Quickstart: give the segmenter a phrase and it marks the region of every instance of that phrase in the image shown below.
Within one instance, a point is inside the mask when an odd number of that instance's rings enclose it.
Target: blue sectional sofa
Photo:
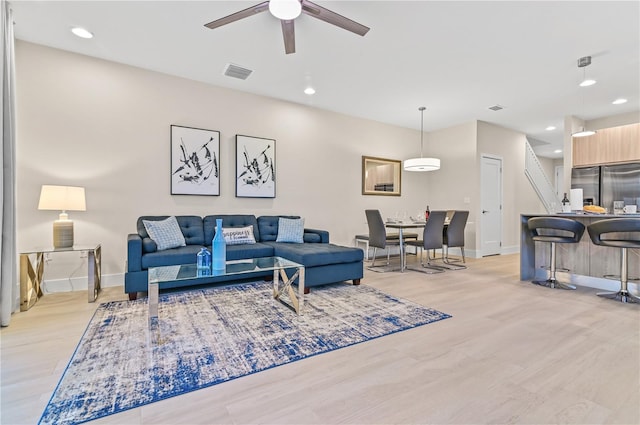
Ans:
[[[214,236],[216,219],[222,219],[224,228],[252,226],[256,244],[227,245],[226,260],[233,260],[277,256],[285,258],[305,266],[305,289],[319,285],[350,280],[358,286],[363,275],[363,253],[361,249],[329,244],[329,232],[304,228],[303,243],[289,243],[277,242],[279,218],[298,218],[290,216],[262,216],[257,218],[253,215],[210,215],[203,218],[198,216],[175,216],[185,239],[186,246],[157,251],[155,242],[149,237],[142,220],[164,220],[169,216],[142,216],[137,219],[137,233],[129,234],[127,240],[127,263],[125,277],[125,293],[129,294],[129,299],[135,299],[138,292],[147,292],[148,268],[175,265],[195,263],[197,254],[203,246],[211,249],[211,242]],[[234,276],[220,276],[195,283],[214,283],[232,280]],[[161,285],[161,289],[195,284],[191,281],[182,281]],[[272,274],[256,273],[246,277],[267,277]]]

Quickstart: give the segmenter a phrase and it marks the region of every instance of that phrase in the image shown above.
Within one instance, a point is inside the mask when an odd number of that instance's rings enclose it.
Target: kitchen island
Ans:
[[[557,276],[558,280],[576,285],[587,286],[607,290],[618,290],[620,285],[618,278],[611,277],[607,279],[602,276],[609,275],[620,275],[621,251],[617,249],[593,245],[586,229],[580,243],[570,244],[556,244],[557,265],[558,269]],[[538,217],[559,217],[573,219],[582,223],[586,226],[596,221],[615,218],[640,218],[640,214],[625,214],[621,215],[605,214],[522,214],[520,222],[521,226],[520,257],[520,279],[524,281],[543,280],[547,279],[550,253],[550,243],[534,243],[527,224],[529,218]],[[639,282],[630,279],[640,277],[640,250],[629,249],[629,288],[634,294],[638,293]],[[563,272],[563,268],[570,271]]]

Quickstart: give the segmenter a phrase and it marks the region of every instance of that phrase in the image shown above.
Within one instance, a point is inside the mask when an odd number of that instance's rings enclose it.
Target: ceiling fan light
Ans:
[[[283,20],[292,20],[296,18],[301,14],[302,8],[301,4],[299,0],[269,0],[269,10],[272,15],[277,18]]]
[[[576,137],[580,138],[581,137],[585,137],[590,136],[596,134],[596,131],[591,130],[587,130],[583,127],[580,127],[578,131],[573,133],[572,132],[572,137]]]
[[[434,171],[440,169],[440,159],[436,158],[411,158],[404,161],[404,170],[407,171],[421,172],[428,171]]]

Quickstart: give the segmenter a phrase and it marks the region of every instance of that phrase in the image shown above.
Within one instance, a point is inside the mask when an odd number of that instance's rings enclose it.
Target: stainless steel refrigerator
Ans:
[[[611,214],[613,211],[613,201],[624,201],[624,205],[636,204],[640,210],[640,163],[628,163],[630,164],[613,165],[577,168],[572,168],[571,189],[582,188],[583,192],[584,203],[598,205],[608,209]]]
[[[637,205],[640,210],[640,163],[632,163],[628,164],[605,166],[601,166],[601,182],[600,189],[602,202],[601,206],[608,208],[611,213],[613,210],[613,201],[624,201],[624,205]]]
[[[593,204],[594,205],[600,205],[600,166],[593,166],[595,167],[576,168],[572,168],[571,189],[583,189],[583,201],[585,205]]]

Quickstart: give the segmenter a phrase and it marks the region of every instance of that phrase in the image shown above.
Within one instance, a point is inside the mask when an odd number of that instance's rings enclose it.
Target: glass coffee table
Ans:
[[[191,264],[148,268],[148,289],[149,319],[158,318],[158,309],[159,287],[161,283],[191,280],[196,284],[201,283],[216,283],[216,277],[229,276],[236,276],[240,279],[257,272],[273,272],[273,297],[301,316],[304,302],[305,266],[280,257],[262,257],[251,259],[226,261],[225,270],[204,272],[197,269],[196,264]],[[297,296],[291,284],[298,277],[298,292]],[[281,295],[286,292],[289,296],[290,304],[281,299]],[[296,269],[295,273],[290,277],[286,275],[285,269]]]

